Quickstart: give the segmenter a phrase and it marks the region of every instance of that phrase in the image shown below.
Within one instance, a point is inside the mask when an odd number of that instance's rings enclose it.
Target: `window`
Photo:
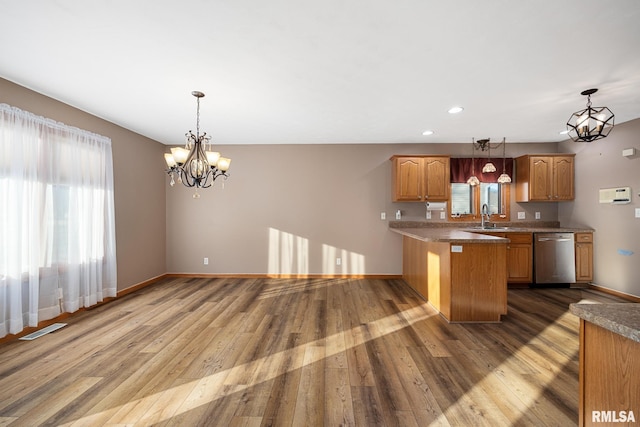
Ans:
[[[18,333],[26,326],[37,326],[39,321],[50,319],[64,312],[72,312],[82,307],[88,307],[116,293],[115,231],[111,142],[108,138],[52,121],[0,103],[0,234],[4,238],[0,249],[0,336]]]
[[[451,214],[457,216],[475,214],[476,211],[475,206],[474,188],[468,184],[464,183],[451,183],[451,209],[450,207]]]
[[[491,221],[510,221],[510,184],[500,184],[496,182],[498,174],[494,173],[482,174],[481,170],[487,160],[476,158],[474,162],[469,158],[450,158],[451,170],[451,197],[449,205],[450,220],[473,221],[480,221],[481,208],[485,203],[489,209]],[[465,182],[474,173],[481,181],[479,185],[473,187]],[[508,174],[513,175],[513,159],[506,159],[505,167]],[[497,169],[502,170],[502,159],[494,159]]]
[[[483,205],[487,203],[492,221],[506,221],[510,219],[509,210],[509,185],[494,183],[481,183],[477,186],[471,186],[465,183],[451,183],[451,192],[450,215],[451,219],[462,219],[467,221],[479,219],[479,214]]]

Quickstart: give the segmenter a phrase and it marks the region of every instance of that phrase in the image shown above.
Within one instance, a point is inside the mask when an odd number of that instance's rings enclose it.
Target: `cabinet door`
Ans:
[[[439,201],[445,201],[449,199],[450,177],[450,162],[448,157],[428,157],[423,159],[424,163],[424,169],[425,191],[424,195],[426,200]]]
[[[576,282],[589,282],[593,281],[593,233],[576,233],[575,237],[576,241],[575,246],[576,268]]]
[[[532,283],[532,244],[527,244],[511,243],[508,247],[508,258],[507,262],[508,270],[508,283]]]
[[[553,157],[553,194],[554,200],[574,200],[574,157]]]
[[[553,158],[549,157],[544,157],[532,156],[530,159],[530,180],[529,185],[530,201],[544,201],[552,199],[552,192]]]
[[[531,283],[533,280],[533,237],[532,233],[508,233],[506,237],[512,240],[508,246],[508,279],[509,283]]]
[[[418,201],[422,200],[423,166],[423,159],[418,157],[398,157],[393,159],[394,175],[394,190],[393,201]]]

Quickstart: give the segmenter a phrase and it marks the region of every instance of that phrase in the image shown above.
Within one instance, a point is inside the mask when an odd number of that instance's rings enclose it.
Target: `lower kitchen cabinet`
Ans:
[[[482,232],[484,234],[508,238],[510,242],[507,246],[507,279],[508,283],[520,284],[521,283],[528,284],[533,282],[533,235],[529,232],[511,232],[507,233],[501,232]]]
[[[640,376],[640,344],[638,340],[640,329],[640,307],[636,304],[625,303],[595,304],[570,304],[570,311],[580,317],[579,380],[579,405],[578,426],[599,426],[632,425],[637,426],[640,421],[640,388],[637,383]]]
[[[403,279],[426,300],[449,322],[499,322],[502,315],[507,314],[506,245],[502,242],[483,243],[479,241],[473,243],[457,244],[446,242],[424,241],[403,235]]]
[[[533,243],[532,233],[509,233],[506,237],[510,239],[507,252],[508,280],[509,283],[531,283],[533,280]]]
[[[576,268],[576,283],[587,283],[593,281],[593,233],[575,233],[575,246]]]

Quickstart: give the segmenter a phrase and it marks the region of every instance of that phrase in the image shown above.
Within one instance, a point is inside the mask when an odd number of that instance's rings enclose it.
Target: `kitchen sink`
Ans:
[[[495,230],[493,231],[508,230],[512,228],[513,227],[502,227],[484,226],[486,227],[479,226],[475,226],[473,227],[469,227],[469,229],[478,230],[484,230],[488,231]]]

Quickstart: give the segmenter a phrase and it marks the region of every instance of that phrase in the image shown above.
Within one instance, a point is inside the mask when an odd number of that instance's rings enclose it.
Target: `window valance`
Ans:
[[[496,166],[496,172],[490,173],[482,173],[483,166],[488,162],[487,158],[450,158],[450,177],[452,183],[466,183],[468,178],[472,175],[473,166],[475,162],[475,174],[480,182],[491,183],[496,183],[498,178],[502,172],[503,168],[503,159],[501,158],[491,159],[492,163]],[[513,158],[505,158],[506,173],[508,174],[513,178]]]

